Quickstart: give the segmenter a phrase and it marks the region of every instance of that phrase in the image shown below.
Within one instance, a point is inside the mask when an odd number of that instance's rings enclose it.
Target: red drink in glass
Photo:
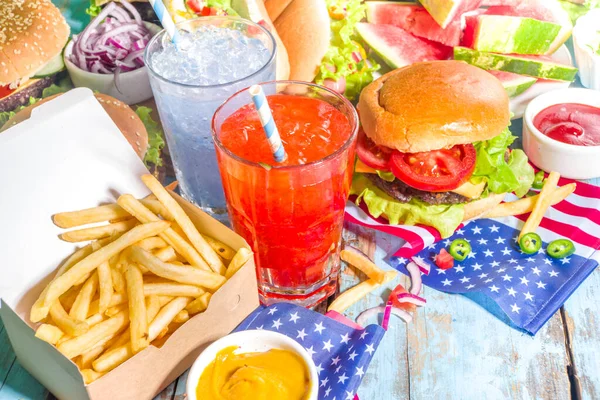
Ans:
[[[213,132],[219,165],[230,219],[234,229],[248,241],[254,250],[261,301],[265,304],[281,301],[291,301],[306,306],[314,306],[334,292],[340,265],[339,255],[345,205],[351,183],[358,118],[353,106],[341,96],[320,86],[297,82],[274,82],[262,84],[288,158],[282,163],[276,164],[248,90],[237,93],[218,109],[213,120]]]

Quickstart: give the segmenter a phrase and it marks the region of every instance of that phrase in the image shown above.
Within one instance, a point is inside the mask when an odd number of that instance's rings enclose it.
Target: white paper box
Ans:
[[[53,224],[51,216],[59,212],[93,207],[103,203],[115,202],[120,194],[130,193],[139,198],[149,193],[139,178],[148,171],[89,89],[79,87],[33,110],[31,118],[0,134],[0,174],[3,190],[0,200],[0,296],[2,300],[0,314],[16,354],[21,364],[56,396],[62,399],[149,399],[188,368],[203,347],[232,330],[241,320],[258,306],[258,300],[253,260],[249,262],[213,296],[208,311],[192,318],[173,335],[160,350],[152,346],[90,385],[85,386],[77,367],[49,344],[34,337],[29,315],[31,306],[59,264],[79,246],[59,240],[58,235],[63,231]],[[248,246],[242,238],[180,198],[176,196],[201,232],[217,238],[235,249]]]

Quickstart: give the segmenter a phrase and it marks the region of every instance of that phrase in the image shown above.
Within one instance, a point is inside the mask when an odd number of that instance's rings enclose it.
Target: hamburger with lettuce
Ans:
[[[534,171],[522,150],[508,149],[515,139],[508,129],[510,118],[508,97],[500,81],[485,71],[460,61],[434,61],[415,64],[389,72],[366,87],[361,93],[358,108],[362,126],[357,145],[357,160],[351,193],[356,196],[357,204],[364,203],[373,217],[385,217],[390,224],[425,225],[436,228],[444,238],[450,236],[463,221],[485,216],[486,212],[502,201],[506,193],[514,192],[520,198],[527,193],[534,179]]]

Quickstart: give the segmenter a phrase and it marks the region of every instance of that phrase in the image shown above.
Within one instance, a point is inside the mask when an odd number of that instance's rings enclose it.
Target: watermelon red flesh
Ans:
[[[479,7],[483,0],[420,0],[420,2],[427,10],[436,22],[443,28],[447,28],[450,23],[454,20],[460,20],[460,16],[469,11],[475,10]]]
[[[446,28],[441,28],[424,7],[412,3],[383,1],[366,1],[367,9],[367,22],[377,24],[388,24],[396,26],[405,30],[416,36],[444,44],[448,46],[457,46],[460,44],[461,32],[461,23],[460,18],[451,21]]]
[[[449,59],[452,55],[452,48],[429,40],[416,37],[401,28],[392,25],[382,24],[358,23],[356,28],[358,33],[367,44],[392,68],[397,68],[409,65],[417,62]]]

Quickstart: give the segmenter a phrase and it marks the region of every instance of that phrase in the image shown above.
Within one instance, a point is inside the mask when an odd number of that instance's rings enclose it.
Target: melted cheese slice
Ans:
[[[461,195],[470,199],[475,199],[480,197],[482,193],[485,188],[485,183],[473,184],[467,181],[463,185],[453,190],[449,191]],[[358,159],[355,166],[355,172],[362,173],[369,173],[376,174],[376,170],[368,166]]]

